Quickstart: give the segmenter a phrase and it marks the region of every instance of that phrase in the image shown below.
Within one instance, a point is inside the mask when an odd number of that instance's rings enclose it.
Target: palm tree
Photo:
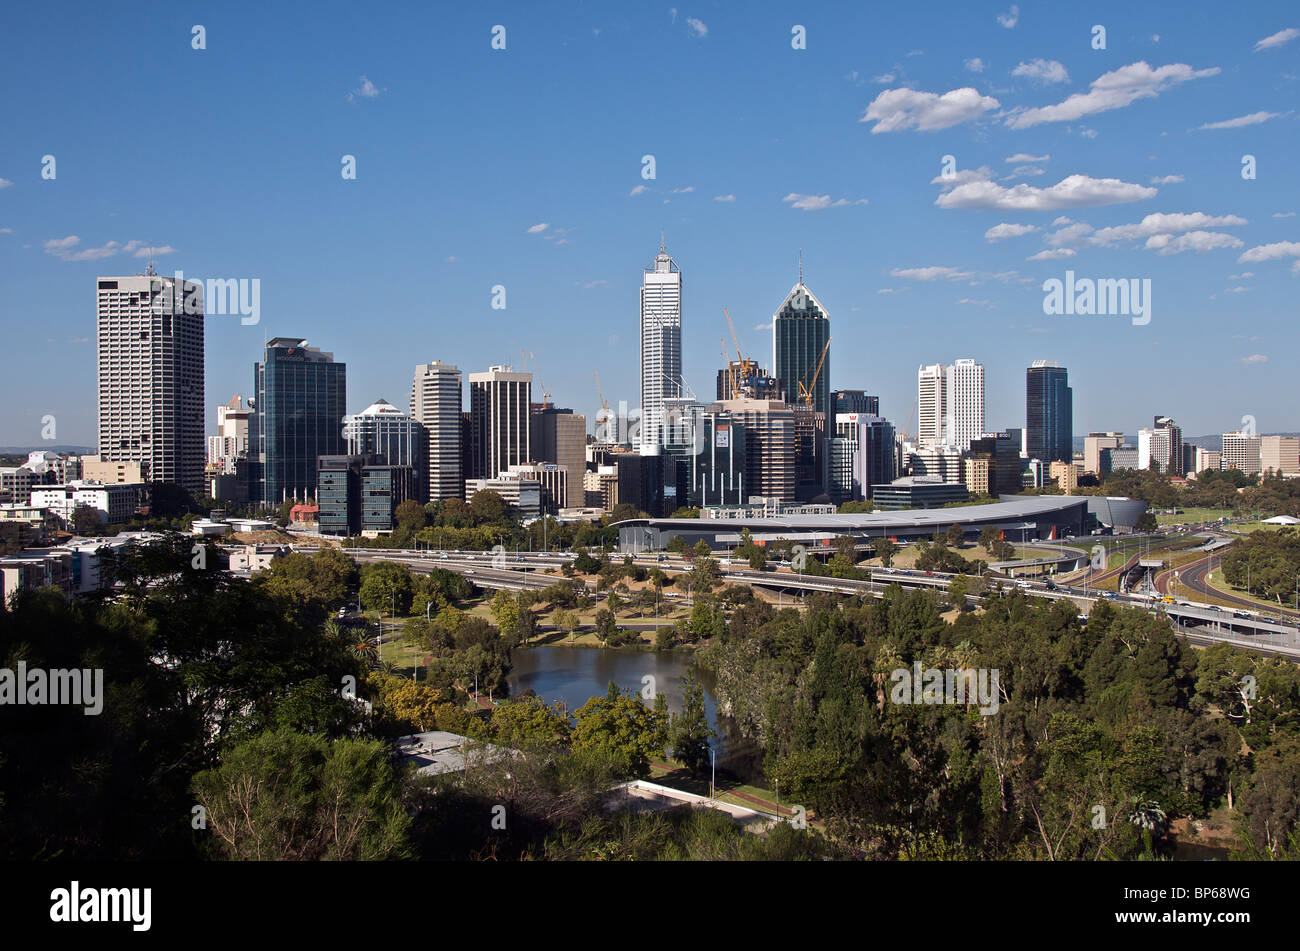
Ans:
[[[325,622],[323,629],[326,636],[339,642],[357,659],[373,668],[378,652],[376,642],[369,636],[370,631],[368,626],[357,627],[340,623],[337,618],[330,618]]]

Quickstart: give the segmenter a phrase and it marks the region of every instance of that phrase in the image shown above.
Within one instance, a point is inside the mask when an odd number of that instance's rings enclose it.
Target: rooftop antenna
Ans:
[[[146,272],[146,276],[156,276],[157,273],[154,266],[153,259],[153,247],[152,242],[150,239],[149,254]]]
[[[803,285],[803,272],[802,253],[802,249],[799,249],[798,284]]]
[[[661,253],[666,253],[666,247],[664,237],[664,232],[661,228]]]

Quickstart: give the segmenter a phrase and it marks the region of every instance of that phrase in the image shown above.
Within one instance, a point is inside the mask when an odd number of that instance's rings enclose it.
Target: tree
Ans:
[[[666,550],[671,553],[679,555],[683,554],[687,547],[684,539],[680,536],[674,535],[669,540],[666,545]]]
[[[397,526],[401,529],[412,532],[418,531],[426,526],[426,510],[416,499],[408,499],[399,504],[395,512],[395,519]]]
[[[1154,515],[1150,512],[1146,510],[1138,519],[1135,527],[1138,532],[1152,532],[1158,527],[1158,523]]]
[[[693,548],[695,558],[706,558],[711,555],[712,550],[708,544],[701,538]]]
[[[709,762],[709,740],[717,734],[709,727],[705,707],[703,690],[692,672],[688,671],[682,682],[683,698],[683,713],[672,717],[671,722],[670,740],[674,755],[694,776]]]
[[[991,555],[993,551],[993,545],[1001,536],[1001,531],[992,525],[985,525],[981,531],[978,542]]]
[[[73,531],[79,535],[89,535],[95,533],[102,525],[98,510],[84,503],[76,506],[71,514],[71,523]]]
[[[951,603],[960,610],[965,610],[967,593],[969,594],[970,580],[965,574],[957,574],[951,581],[947,589],[947,593]]]
[[[844,502],[840,505],[838,511],[842,514],[865,514],[874,512],[874,503],[868,500],[853,500]]]
[[[538,696],[513,700],[500,705],[492,711],[491,727],[494,738],[504,745],[525,749],[554,749],[567,747],[572,734],[568,718],[553,707],[549,706]]]
[[[617,639],[618,629],[614,616],[609,610],[602,608],[595,613],[595,628],[598,638],[603,642],[608,643],[613,639]]]
[[[650,774],[650,757],[662,755],[667,741],[667,715],[662,711],[646,707],[638,694],[619,694],[612,681],[609,692],[604,697],[593,697],[577,711],[572,747],[576,753],[596,753],[612,761],[620,775],[625,777],[644,778]]]
[[[502,589],[496,593],[490,604],[490,609],[498,630],[504,633],[516,629],[520,613],[517,601]]]
[[[469,505],[470,514],[476,526],[501,524],[508,520],[509,508],[503,497],[499,494],[490,490],[481,490],[476,492],[470,500]]]
[[[415,588],[409,569],[405,565],[394,562],[373,562],[363,566],[360,573],[361,579],[360,597],[364,607],[373,610],[395,612],[401,615],[410,614]]]
[[[887,567],[892,566],[892,561],[898,546],[895,542],[888,538],[883,537],[874,541],[874,546],[876,554],[880,558],[882,566]]]
[[[411,857],[408,836],[410,821],[401,805],[398,782],[386,743],[357,739],[329,740],[284,729],[260,734],[227,749],[220,766],[195,775],[194,789],[198,802],[205,808],[213,849],[224,858],[234,860],[385,860]]]
[[[965,528],[959,523],[954,523],[949,528],[946,534],[948,544],[955,548],[959,548],[964,544],[965,536]]]

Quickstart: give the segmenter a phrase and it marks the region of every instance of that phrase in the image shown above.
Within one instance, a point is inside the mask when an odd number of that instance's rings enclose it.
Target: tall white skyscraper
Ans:
[[[962,451],[968,450],[973,439],[978,439],[984,434],[985,412],[984,366],[971,359],[959,359],[945,369],[944,441]]]
[[[681,308],[682,292],[681,274],[673,259],[668,255],[661,239],[661,248],[650,267],[645,269],[640,294],[640,333],[641,413],[639,446],[658,446],[663,444],[664,400],[682,396]]]
[[[918,380],[917,418],[918,422],[917,444],[921,446],[933,446],[942,444],[945,436],[944,431],[945,392],[946,379],[945,368],[941,363],[918,367]]]
[[[415,367],[410,404],[410,416],[426,428],[428,442],[426,484],[429,501],[463,497],[465,475],[462,469],[462,375],[456,366],[436,361]]]
[[[475,470],[466,474],[465,479],[494,479],[512,466],[530,462],[531,373],[516,372],[509,366],[493,366],[487,373],[471,373],[469,377],[471,396],[471,460]]]
[[[205,442],[204,407],[204,309],[202,285],[186,281],[179,289],[174,278],[159,277],[150,265],[146,274],[97,278],[97,380],[98,448],[100,462],[139,461],[146,468],[149,481],[177,483],[196,495],[204,495]]]

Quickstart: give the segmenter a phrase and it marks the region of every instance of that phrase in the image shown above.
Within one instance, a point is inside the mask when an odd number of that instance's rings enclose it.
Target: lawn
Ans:
[[[1215,521],[1221,517],[1231,517],[1232,509],[1204,508],[1192,507],[1184,509],[1173,515],[1161,514],[1156,515],[1157,523],[1161,526]]]

